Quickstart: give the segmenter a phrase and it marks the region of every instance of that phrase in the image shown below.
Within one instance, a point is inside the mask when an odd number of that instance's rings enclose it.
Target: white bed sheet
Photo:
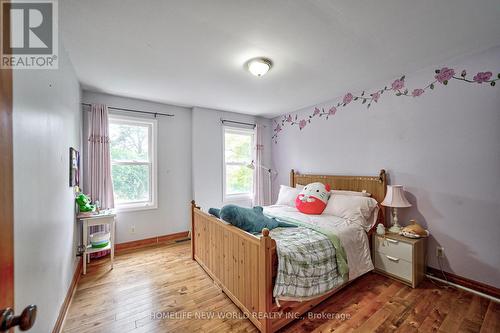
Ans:
[[[331,215],[311,215],[303,214],[294,207],[283,205],[273,205],[264,207],[264,214],[285,220],[288,218],[317,226],[333,232],[339,238],[346,253],[349,271],[349,281],[353,280],[358,277],[374,269],[371,258],[368,237],[365,230],[361,226],[346,219]]]

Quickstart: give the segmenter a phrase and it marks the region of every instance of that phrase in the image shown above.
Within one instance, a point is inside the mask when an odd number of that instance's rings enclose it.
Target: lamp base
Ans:
[[[398,211],[396,207],[393,207],[393,225],[389,228],[388,232],[393,233],[399,234],[401,231],[401,227],[398,222]]]
[[[393,233],[399,234],[401,232],[401,228],[400,226],[395,224],[396,225],[391,226],[388,230],[388,232]]]

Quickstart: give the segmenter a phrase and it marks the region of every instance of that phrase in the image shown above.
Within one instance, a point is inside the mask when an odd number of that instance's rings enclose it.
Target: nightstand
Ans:
[[[374,234],[372,244],[373,248],[372,255],[376,273],[377,272],[396,279],[414,288],[421,282],[425,274],[425,262],[426,238],[414,239],[407,238],[398,234],[386,233],[385,237]]]
[[[97,252],[103,251],[110,250],[111,269],[113,269],[114,258],[115,238],[115,220],[116,214],[108,211],[101,211],[101,213],[91,214],[78,214],[77,219],[83,224],[82,233],[83,243],[84,247],[83,258],[83,275],[87,274],[86,273],[86,267],[89,262],[90,264],[90,254]],[[93,248],[89,243],[89,227],[99,225],[109,225],[110,233],[110,239],[109,243],[106,247],[100,248]]]

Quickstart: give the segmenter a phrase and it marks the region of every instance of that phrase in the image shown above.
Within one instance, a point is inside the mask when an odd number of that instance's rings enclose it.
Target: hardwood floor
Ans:
[[[161,245],[119,254],[115,259],[115,269],[109,271],[109,260],[96,260],[89,265],[87,275],[82,277],[78,286],[64,324],[63,332],[73,333],[100,332],[195,332],[258,332],[248,319],[241,318],[241,312],[213,282],[197,263],[191,260],[189,242],[169,245]],[[452,289],[441,289],[427,279],[416,289],[412,289],[400,283],[374,273],[369,273],[315,308],[311,312],[284,328],[282,332],[418,332],[500,332],[500,305],[472,294]]]

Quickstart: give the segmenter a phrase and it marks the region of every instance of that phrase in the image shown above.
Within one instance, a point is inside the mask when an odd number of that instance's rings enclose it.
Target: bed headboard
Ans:
[[[290,173],[290,186],[295,187],[297,184],[306,185],[313,182],[320,182],[324,184],[329,184],[333,189],[342,190],[361,191],[365,190],[373,196],[380,204],[383,200],[386,193],[386,174],[384,169],[381,169],[378,176],[350,176],[328,175],[300,174],[292,169]]]

